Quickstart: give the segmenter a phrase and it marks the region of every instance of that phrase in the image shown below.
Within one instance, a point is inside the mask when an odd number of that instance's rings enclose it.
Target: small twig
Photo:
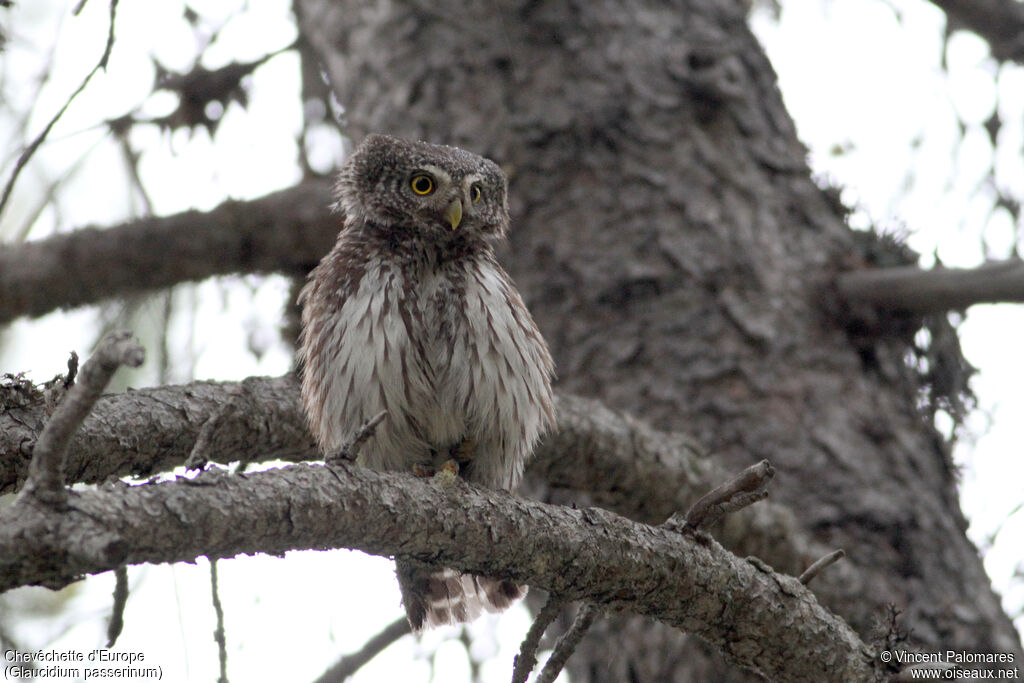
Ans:
[[[113,604],[111,617],[107,631],[107,641],[106,648],[112,648],[123,629],[124,612],[129,594],[127,570],[124,565],[114,570],[115,581],[115,587],[113,595]]]
[[[580,642],[592,624],[598,613],[599,609],[596,604],[588,603],[582,605],[571,627],[557,642],[553,652],[540,673],[533,683],[553,683]]]
[[[326,454],[325,461],[329,463],[341,461],[355,461],[362,446],[375,432],[377,427],[384,419],[388,413],[384,410],[364,422],[356,432],[351,441],[339,449],[331,453]]]
[[[29,468],[29,477],[22,495],[27,495],[51,504],[63,503],[67,497],[63,479],[64,460],[69,441],[90,411],[118,367],[122,364],[137,367],[144,361],[144,350],[129,332],[117,332],[104,338],[93,355],[82,367],[78,375],[78,380],[55,410],[43,429],[33,449],[33,455]],[[69,372],[72,364],[69,360]]]
[[[806,585],[825,569],[845,556],[845,551],[842,549],[837,549],[821,558],[808,567],[799,577],[799,581],[803,584]]]
[[[25,651],[26,648],[7,631],[1,623],[0,626],[0,651],[9,652]],[[26,679],[33,679],[37,677],[39,666],[34,660],[25,663],[25,669],[21,673],[22,678]],[[4,0],[0,0],[1,5]]]
[[[390,624],[382,631],[366,642],[360,650],[342,657],[318,678],[314,683],[340,683],[353,675],[356,671],[397,640],[412,632],[407,617],[403,616]]]
[[[79,358],[76,352],[71,350],[67,364],[68,370],[66,374],[58,374],[51,380],[44,382],[44,398],[47,415],[51,415],[64,398],[71,386],[73,386],[77,375],[79,364]]]
[[[487,661],[477,656],[473,649],[474,638],[469,625],[464,623],[459,628],[458,642],[464,647],[469,666],[468,679],[474,683],[476,683],[482,680],[481,671],[483,663]]]
[[[224,625],[224,616],[219,597],[217,570],[217,560],[210,560],[210,566],[212,601],[216,616],[217,623],[214,633],[214,638],[218,646],[219,664],[219,672],[218,683],[229,683],[226,672],[227,657],[226,650],[226,639]]]
[[[87,75],[79,86],[71,95],[38,135],[24,150],[17,160],[15,167],[0,197],[0,215],[6,205],[18,177],[25,166],[49,134],[52,128],[63,115],[72,102],[85,88],[93,77],[101,68],[105,70],[111,53],[114,41],[114,30],[118,0],[111,0],[110,7],[110,21],[105,49],[99,61]]]
[[[65,389],[70,389],[70,387],[74,385],[79,368],[79,358],[76,351],[71,350],[67,364],[68,372],[64,379],[64,385]]]
[[[519,652],[515,657],[513,663],[513,670],[512,683],[526,683],[528,676],[537,663],[536,654],[541,639],[547,628],[559,614],[564,604],[563,600],[557,598],[554,594],[550,594],[546,603],[534,621],[524,639]]]
[[[767,497],[767,484],[775,474],[775,470],[767,460],[763,460],[747,468],[724,484],[714,489],[702,497],[690,508],[681,525],[675,514],[665,525],[674,529],[683,529],[694,530],[712,524],[725,515],[736,511]]]

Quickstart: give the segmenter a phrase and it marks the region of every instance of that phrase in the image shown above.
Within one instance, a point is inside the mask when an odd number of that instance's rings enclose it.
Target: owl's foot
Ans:
[[[450,452],[451,458],[460,465],[465,465],[472,461],[475,452],[476,442],[473,438],[467,437],[457,444],[451,447]]]
[[[325,460],[328,464],[342,462],[353,462],[357,459],[351,452],[350,448],[347,445],[342,447],[334,449],[326,453],[325,454]]]
[[[453,459],[449,459],[439,466],[435,468],[432,464],[414,464],[411,469],[414,475],[421,478],[430,478],[437,482],[449,485],[458,479],[460,468],[458,463]]]
[[[435,465],[440,454],[435,451],[431,451],[432,459],[428,462],[413,464],[411,469],[415,476],[422,478],[429,478],[444,472],[457,476],[469,466],[472,462],[476,444],[475,440],[468,437],[448,448],[449,459],[445,461],[439,466]]]

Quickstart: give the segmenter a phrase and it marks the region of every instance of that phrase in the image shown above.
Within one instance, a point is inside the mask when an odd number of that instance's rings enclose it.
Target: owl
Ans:
[[[302,369],[302,399],[311,429],[325,453],[346,447],[362,424],[384,410],[388,415],[358,451],[358,462],[370,468],[428,475],[445,467],[472,483],[498,489],[514,490],[539,438],[554,425],[552,388],[553,362],[545,342],[509,276],[496,261],[493,245],[504,237],[509,225],[506,176],[494,162],[461,149],[372,134],[348,157],[335,187],[342,226],[335,245],[312,272],[299,298],[303,322],[299,358]],[[412,560],[397,559],[396,572],[409,623],[416,630],[435,625],[470,621],[485,610],[500,611],[524,594],[525,588],[503,580],[433,568]]]

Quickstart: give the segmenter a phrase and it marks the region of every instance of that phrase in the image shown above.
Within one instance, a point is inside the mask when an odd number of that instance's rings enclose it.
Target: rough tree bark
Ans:
[[[846,548],[854,580],[830,580],[828,571],[813,586],[824,602],[866,635],[891,603],[903,611],[903,625],[925,651],[1021,652],[1019,639],[992,592],[975,549],[967,539],[946,446],[915,407],[915,389],[903,370],[904,341],[879,338],[867,353],[846,337],[827,287],[841,265],[856,262],[852,237],[832,202],[813,184],[769,62],[746,26],[741,0],[502,2],[367,3],[302,0],[303,31],[320,53],[356,139],[373,130],[465,146],[500,161],[510,172],[513,221],[509,259],[513,273],[556,356],[561,387],[643,415],[660,427],[685,429],[734,470],[766,457],[779,469],[771,494],[798,511],[802,525],[828,545]],[[649,621],[609,620],[597,624],[569,664],[573,681],[742,680],[701,645]]]
[[[304,423],[294,375],[275,378],[251,377],[242,382],[195,382],[187,385],[158,387],[103,397],[70,442],[63,473],[64,481],[94,484],[125,476],[143,477],[178,468],[201,443],[203,457],[222,464],[274,460],[301,462],[321,459]],[[684,435],[654,431],[642,422],[608,409],[591,400],[560,393],[555,401],[559,431],[541,442],[529,467],[530,477],[560,490],[585,491],[597,505],[641,521],[660,524],[703,492],[725,481],[729,476]],[[755,555],[795,575],[802,568],[792,563],[794,557],[819,557],[828,549],[812,543],[798,528],[791,511],[768,501],[732,514],[713,530],[740,555]],[[0,494],[21,490],[29,471],[29,461],[46,421],[46,404],[9,385],[0,395]]]

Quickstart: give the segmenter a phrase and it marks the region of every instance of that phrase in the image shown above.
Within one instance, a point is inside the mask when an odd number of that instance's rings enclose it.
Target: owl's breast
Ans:
[[[384,259],[371,264],[347,292],[316,281],[308,290],[304,312],[303,397],[314,433],[326,451],[346,445],[363,422],[385,409],[389,415],[359,453],[363,463],[373,468],[403,470],[435,459],[467,440],[476,445],[468,478],[493,487],[514,487],[538,437],[552,423],[551,360],[545,345],[511,281],[493,260],[463,262],[449,268],[411,269]]]
[[[422,322],[416,303],[415,288],[411,287],[401,270],[382,260],[369,265],[348,290],[334,288],[331,281],[314,279],[309,286],[303,311],[303,396],[312,429],[325,450],[330,451],[346,445],[361,424],[384,409],[389,415],[360,453],[366,465],[379,469],[406,469],[417,452],[426,450],[417,415],[434,391],[429,365],[423,362],[426,353],[421,335]]]
[[[550,383],[552,363],[544,341],[507,275],[492,259],[482,259],[461,264],[455,272],[429,285],[424,317],[430,324],[430,360],[438,404],[451,420],[443,425],[447,432],[441,436],[458,440],[468,438],[477,444],[474,479],[490,486],[512,487],[517,481],[524,462],[540,435],[552,421],[552,398]]]

